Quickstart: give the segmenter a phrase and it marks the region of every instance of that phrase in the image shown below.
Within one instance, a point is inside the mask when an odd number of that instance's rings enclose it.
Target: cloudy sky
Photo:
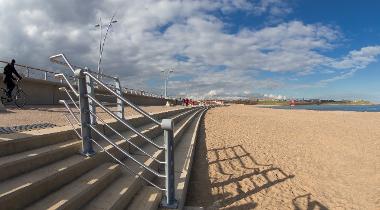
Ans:
[[[0,60],[16,59],[18,63],[60,71],[59,66],[49,63],[48,56],[62,52],[76,64],[96,69],[98,56],[100,31],[93,26],[102,18],[103,22],[109,21],[115,12],[118,22],[114,25],[105,45],[102,66],[105,73],[119,76],[125,86],[132,88],[141,88],[162,94],[162,75],[159,70],[172,67],[175,72],[171,75],[169,85],[169,95],[201,97],[249,97],[253,95],[264,95],[276,97],[334,98],[339,99],[367,99],[380,102],[380,24],[380,2],[372,0],[362,1],[349,1],[305,0],[190,0],[186,1],[126,0],[93,1],[89,0],[20,0],[14,1],[0,0]]]

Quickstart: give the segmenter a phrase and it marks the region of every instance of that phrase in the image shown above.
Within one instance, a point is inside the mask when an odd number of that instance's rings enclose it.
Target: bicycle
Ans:
[[[24,107],[27,101],[27,95],[22,89],[19,85],[19,80],[16,80],[15,85],[15,87],[12,92],[11,97],[9,99],[6,93],[7,89],[5,88],[1,88],[2,92],[1,101],[4,105],[10,104],[10,103],[14,102],[15,105],[20,108]]]

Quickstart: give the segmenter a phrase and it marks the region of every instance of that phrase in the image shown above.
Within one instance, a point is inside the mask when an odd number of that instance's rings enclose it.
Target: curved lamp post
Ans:
[[[99,27],[100,29],[100,35],[99,52],[99,57],[97,71],[98,69],[98,74],[101,74],[102,74],[100,66],[101,64],[102,55],[104,48],[105,42],[109,31],[113,23],[119,22],[116,20],[114,20],[114,18],[116,14],[114,14],[111,19],[108,25],[103,25],[102,22],[101,17],[99,24],[95,25],[95,27]],[[107,26],[106,34],[105,35],[103,39],[102,34],[103,26]],[[99,79],[99,75],[98,76]]]

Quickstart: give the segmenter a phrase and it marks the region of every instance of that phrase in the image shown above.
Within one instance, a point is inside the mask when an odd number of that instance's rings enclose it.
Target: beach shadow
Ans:
[[[281,168],[272,166],[274,164],[265,164],[258,161],[241,145],[231,146],[207,150],[205,126],[205,123],[202,119],[195,151],[195,155],[190,178],[188,193],[185,206],[200,206],[206,209],[252,209],[257,208],[259,204],[252,198],[252,195],[272,187],[278,184],[294,177],[294,175],[287,174]]]
[[[256,167],[252,167],[248,166],[254,164],[252,165],[258,166],[271,167],[274,165],[272,164],[264,164],[258,163],[241,145],[238,145],[234,146],[226,147],[215,149],[211,149],[207,151],[216,157],[216,159],[214,160],[209,162],[209,164],[216,164],[222,174],[231,175],[223,171],[222,166],[224,164],[229,164],[231,168],[236,168],[251,169],[255,170],[259,169]],[[223,152],[226,157],[228,158],[222,158],[220,157]],[[231,163],[235,163],[236,160],[237,162],[237,166]]]
[[[311,193],[303,195],[297,197],[292,200],[293,205],[295,210],[328,210],[328,208],[324,205],[318,201],[314,200],[311,199]]]
[[[216,172],[215,176],[218,177],[217,182],[212,182],[211,184],[213,195],[215,201],[212,207],[232,209],[251,209],[259,205],[250,197],[253,195],[263,190],[266,190],[278,184],[294,177],[294,175],[290,175],[286,173],[279,167],[275,167],[271,164],[264,164],[260,163],[241,145],[210,149],[208,154],[210,159],[209,164]],[[228,207],[233,203],[234,207]]]

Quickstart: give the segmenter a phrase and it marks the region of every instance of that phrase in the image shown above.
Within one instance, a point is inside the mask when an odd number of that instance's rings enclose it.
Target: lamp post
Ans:
[[[101,65],[102,54],[104,49],[105,42],[110,28],[111,28],[112,24],[118,22],[117,20],[114,20],[114,18],[116,14],[114,14],[111,19],[108,25],[107,26],[106,34],[105,33],[104,39],[102,35],[103,26],[105,26],[107,25],[103,25],[102,22],[101,17],[99,20],[99,24],[96,24],[95,27],[99,27],[100,29],[100,34],[99,51],[99,56],[98,65],[97,69],[98,73],[97,77],[99,78],[99,76],[102,72],[101,71],[100,65]]]
[[[169,69],[162,70],[160,71],[164,73],[164,98],[167,99],[167,85],[169,77],[169,74],[173,72],[174,72],[173,68],[169,68]]]

